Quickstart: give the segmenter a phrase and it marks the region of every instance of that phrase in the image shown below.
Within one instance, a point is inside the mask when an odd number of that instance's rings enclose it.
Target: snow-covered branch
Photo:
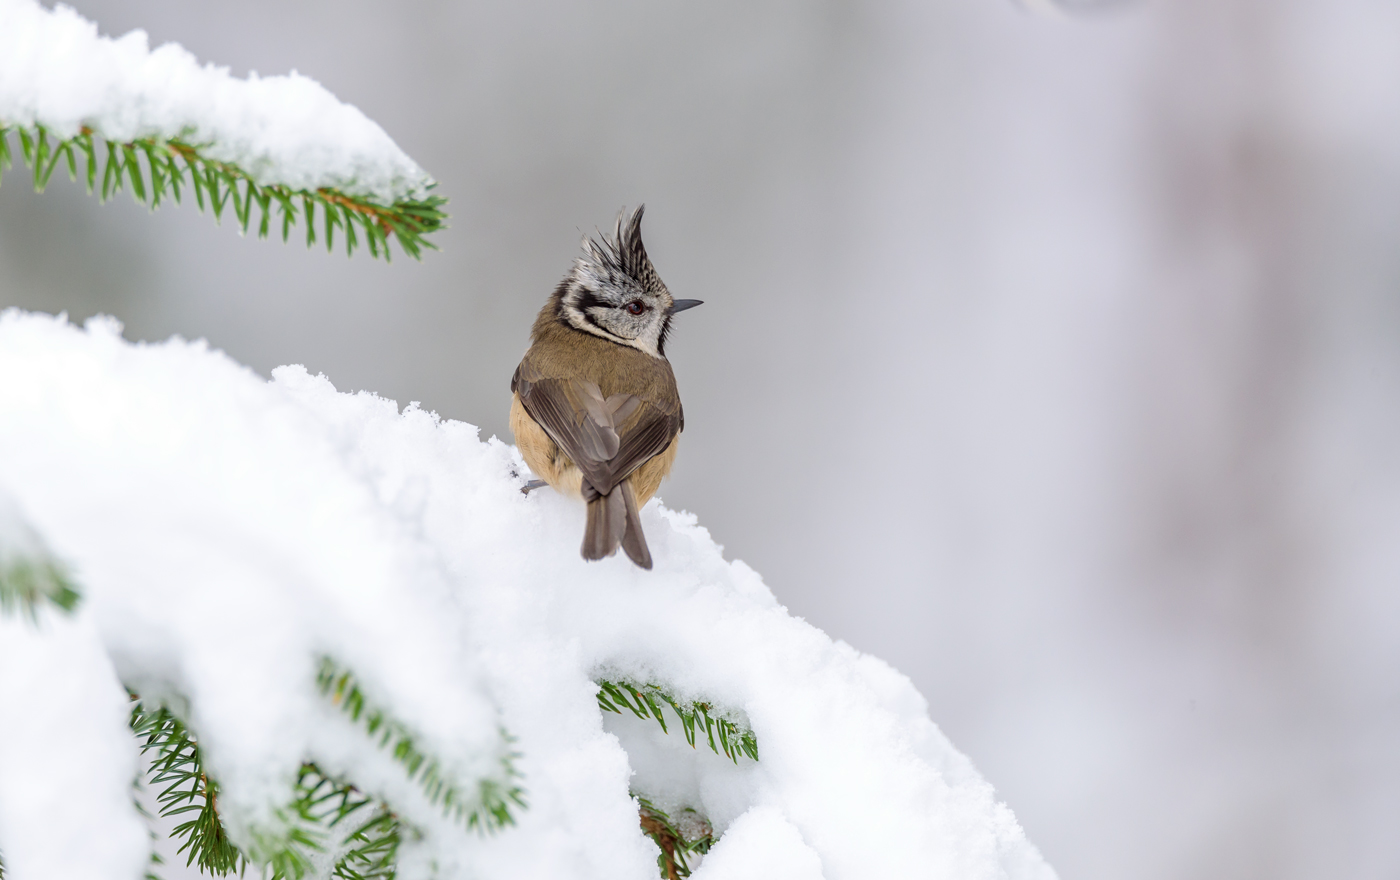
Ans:
[[[442,197],[433,194],[434,181],[357,108],[341,102],[317,82],[294,72],[285,76],[233,78],[226,68],[203,65],[179,45],[167,44],[150,51],[144,31],[134,31],[116,40],[100,36],[95,25],[64,5],[48,11],[35,0],[0,0],[0,173],[14,158],[7,134],[13,131],[39,190],[60,167],[106,199],[123,188],[154,209],[165,197],[179,201],[191,192],[201,210],[208,206],[218,219],[229,204],[243,232],[255,221],[260,237],[279,227],[285,240],[299,223],[309,246],[317,241],[318,219],[328,249],[338,227],[350,252],[362,238],[373,254],[388,257],[390,236],[412,257],[433,246],[423,238],[443,226]]]
[[[0,848],[14,876],[135,877],[147,842],[127,793],[138,747],[126,726],[127,686],[150,704],[168,706],[196,735],[230,839],[250,854],[313,783],[340,779],[415,831],[396,843],[397,876],[489,877],[654,878],[665,824],[689,816],[714,833],[708,854],[678,849],[699,878],[748,877],[762,871],[797,877],[1053,877],[989,787],[928,719],[925,703],[904,676],[788,615],[754,571],[724,556],[694,518],[651,503],[642,512],[657,564],[647,573],[618,558],[587,564],[576,553],[579,518],[571,500],[547,492],[519,493],[524,469],[514,449],[467,426],[366,394],[344,394],[298,367],[279,368],[269,383],[199,343],[127,344],[111,320],[93,320],[84,331],[55,318],[11,311],[0,317],[0,483],[73,576],[84,597],[71,618],[41,611],[40,626],[0,618],[0,706],[26,705],[25,723],[0,725]],[[364,726],[374,711],[394,720],[375,729],[410,732],[414,749],[436,761],[444,778],[493,780],[509,752],[527,804],[510,825],[484,837],[453,818]],[[693,747],[669,706],[667,732],[653,718],[601,710],[598,681],[651,683],[678,707],[744,723],[759,759],[710,749],[697,726]],[[77,754],[93,811],[85,813],[23,781],[34,766],[71,768]],[[355,671],[354,686],[368,696],[358,722],[315,682],[325,656]],[[649,805],[652,837],[639,824],[638,795]],[[84,847],[64,846],[64,835],[82,835]]]

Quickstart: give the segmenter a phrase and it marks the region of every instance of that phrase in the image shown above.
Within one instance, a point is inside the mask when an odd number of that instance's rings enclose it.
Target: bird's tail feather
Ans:
[[[585,559],[598,560],[614,554],[622,539],[626,526],[626,515],[625,502],[620,492],[615,491],[606,495],[595,494],[588,502],[585,531],[581,552]]]
[[[643,569],[652,569],[652,562],[640,522],[637,501],[629,478],[614,488],[608,495],[600,495],[590,486],[585,486],[584,493],[588,498],[585,533],[581,549],[582,556],[589,560],[598,560],[614,554],[620,544],[631,560]]]
[[[640,521],[637,500],[629,478],[614,490],[614,494],[622,494],[626,518],[625,531],[622,537],[622,547],[630,559],[641,568],[648,570],[652,569],[652,561]]]

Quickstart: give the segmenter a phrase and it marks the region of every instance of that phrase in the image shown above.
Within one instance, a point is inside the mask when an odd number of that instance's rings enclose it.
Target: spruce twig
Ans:
[[[449,777],[440,761],[424,752],[406,726],[369,702],[354,675],[330,658],[323,658],[317,678],[321,691],[346,713],[357,725],[362,724],[371,737],[377,739],[380,747],[390,749],[393,759],[403,767],[409,779],[417,781],[431,804],[441,806],[443,812],[471,828],[490,831],[514,824],[512,808],[527,806],[514,762],[517,755],[508,749],[512,738],[504,731],[500,732],[506,746],[500,758],[500,779],[485,778],[478,783],[474,794],[463,784]]]
[[[758,744],[754,733],[730,720],[716,715],[711,705],[704,702],[685,703],[677,700],[655,683],[637,685],[624,681],[600,680],[597,700],[601,709],[620,714],[625,708],[641,719],[655,719],[665,733],[669,733],[661,704],[669,706],[679,719],[688,744],[695,748],[698,733],[703,733],[710,748],[717,754],[722,754],[737,763],[741,754],[758,761]]]
[[[337,833],[349,829],[337,844],[331,876],[334,880],[393,880],[396,874],[397,851],[402,839],[401,823],[384,803],[363,793],[353,785],[327,776],[313,763],[304,763],[295,782],[293,801],[278,814],[284,826],[281,835],[262,835],[254,848],[269,880],[299,880],[313,871],[313,856],[328,850],[327,841]]]
[[[153,752],[148,781],[153,786],[166,786],[158,793],[159,814],[164,817],[195,813],[193,818],[176,826],[171,833],[173,838],[184,840],[177,853],[188,853],[186,866],[197,863],[201,871],[220,877],[236,872],[242,875],[249,861],[229,839],[217,809],[218,785],[206,772],[197,744],[187,727],[166,708],[151,711],[138,701],[133,704],[130,723],[133,732],[145,741],[141,744],[142,754]]]
[[[265,880],[300,880],[313,873],[316,855],[329,851],[328,841],[336,840],[331,878],[335,880],[394,880],[397,854],[404,832],[399,820],[385,803],[367,795],[348,782],[324,775],[314,763],[304,763],[299,771],[290,803],[277,813],[284,826],[277,833],[257,835],[250,857],[231,842],[218,809],[218,785],[205,769],[196,738],[168,708],[150,710],[134,696],[130,725],[138,737],[143,738],[142,753],[155,752],[148,774],[151,786],[167,786],[157,795],[160,816],[166,817],[195,812],[196,817],[173,828],[172,837],[184,841],[177,852],[188,853],[186,865],[198,864],[201,871],[222,877],[234,872],[243,877],[250,863],[262,865]]]
[[[306,225],[306,246],[316,244],[315,214],[318,209],[325,215],[325,245],[329,251],[334,247],[333,229],[338,226],[345,232],[347,255],[354,253],[361,234],[372,256],[390,260],[389,238],[394,238],[405,253],[420,260],[424,249],[437,249],[423,237],[445,227],[444,197],[433,194],[421,199],[403,199],[388,206],[329,187],[307,190],[276,184],[259,185],[238,165],[209,158],[204,152],[211,144],[196,144],[181,138],[147,137],[124,143],[98,140],[98,135],[87,127],[69,139],[54,138],[46,127],[9,125],[0,120],[0,179],[13,160],[8,134],[17,131],[24,163],[31,168],[35,192],[42,192],[62,160],[72,181],[82,176],[88,193],[98,192],[103,203],[126,187],[137,202],[155,210],[167,196],[180,204],[185,188],[192,189],[201,212],[207,205],[218,223],[230,201],[241,233],[245,235],[257,214],[257,235],[266,239],[271,228],[273,207],[279,212],[282,239],[286,241],[300,214]]]

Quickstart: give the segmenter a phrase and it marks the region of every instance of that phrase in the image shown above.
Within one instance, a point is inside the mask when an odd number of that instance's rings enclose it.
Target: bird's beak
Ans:
[[[703,301],[696,299],[681,299],[674,301],[667,314],[672,315],[690,309],[703,304]]]

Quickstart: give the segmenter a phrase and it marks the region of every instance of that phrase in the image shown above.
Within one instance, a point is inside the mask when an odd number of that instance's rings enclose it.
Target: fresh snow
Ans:
[[[139,766],[127,722],[127,699],[114,672],[93,615],[84,612],[74,619],[47,617],[37,629],[24,615],[0,613],[0,855],[4,856],[7,880],[34,878],[136,878],[142,876],[151,851],[144,823],[132,806],[131,782]]]
[[[76,135],[84,125],[106,139],[121,142],[151,136],[209,145],[202,152],[209,158],[238,165],[260,185],[279,184],[308,191],[328,186],[384,204],[423,195],[432,180],[381,128],[353,106],[341,102],[316,81],[295,72],[284,76],[233,78],[226,68],[204,65],[180,45],[170,43],[150,50],[146,33],[138,29],[116,39],[100,36],[96,25],[64,5],[47,10],[37,0],[0,0],[0,124],[31,126],[40,123],[64,138]]]
[[[128,805],[136,744],[124,727],[121,683],[178,707],[199,734],[211,770],[223,785],[222,808],[238,840],[267,823],[301,761],[309,759],[385,798],[425,836],[404,850],[400,877],[653,880],[658,850],[641,832],[631,789],[665,808],[694,807],[723,835],[693,875],[699,880],[895,877],[1042,880],[1054,877],[993,790],[929,720],[926,703],[903,675],[788,614],[754,570],[729,560],[693,516],[651,502],[641,512],[656,568],[643,572],[621,556],[591,564],[579,558],[582,506],[549,490],[520,494],[526,472],[514,448],[471,427],[365,393],[346,394],[299,366],[279,367],[268,382],[201,343],[128,344],[113,319],[92,319],[82,330],[59,318],[10,310],[0,317],[0,489],[70,570],[85,596],[75,616],[45,612],[38,630],[16,615],[0,626],[0,846],[14,880],[64,876],[134,880],[149,841]],[[441,819],[399,769],[313,689],[315,658],[327,653],[356,671],[368,691],[464,780],[491,772],[502,726],[513,736],[529,804],[514,827],[486,836]],[[703,699],[756,732],[761,760],[734,763],[634,717],[600,713],[593,681],[606,677],[656,682],[681,699]]]

